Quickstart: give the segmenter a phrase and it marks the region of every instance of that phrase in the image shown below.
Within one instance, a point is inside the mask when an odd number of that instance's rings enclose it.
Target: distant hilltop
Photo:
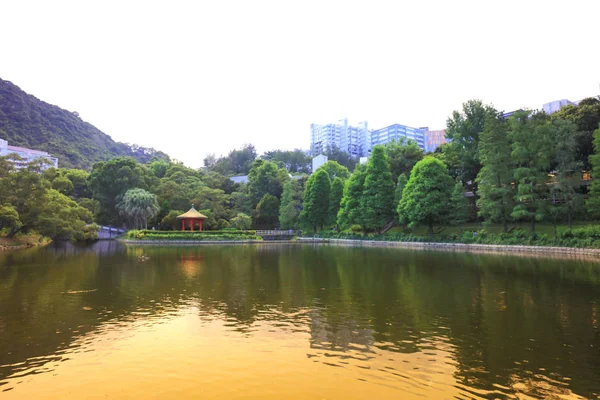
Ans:
[[[8,81],[0,79],[0,139],[6,140],[12,146],[22,147],[46,152],[57,158],[60,167],[90,169],[95,162],[102,161],[118,156],[130,156],[143,163],[150,161],[154,157],[168,159],[166,154],[155,149],[115,142],[111,137],[90,124],[82,120],[77,113],[68,111],[42,101],[33,96],[28,94],[12,83]]]

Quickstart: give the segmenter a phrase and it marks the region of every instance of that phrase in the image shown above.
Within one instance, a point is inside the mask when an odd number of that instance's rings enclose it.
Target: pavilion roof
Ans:
[[[177,215],[177,219],[207,219],[208,217],[202,214],[195,210],[194,206],[192,205],[191,209],[185,213],[178,216]]]

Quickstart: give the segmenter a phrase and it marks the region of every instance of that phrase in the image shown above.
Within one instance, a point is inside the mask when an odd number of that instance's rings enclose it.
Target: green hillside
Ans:
[[[153,149],[116,142],[109,136],[90,124],[84,121],[75,113],[44,102],[24,92],[17,86],[8,81],[0,79],[0,138],[8,141],[9,145],[25,147],[45,151],[58,158],[60,167],[90,169],[95,162],[106,160],[118,156],[130,156],[145,164],[154,157],[163,158],[169,158],[166,154]]]

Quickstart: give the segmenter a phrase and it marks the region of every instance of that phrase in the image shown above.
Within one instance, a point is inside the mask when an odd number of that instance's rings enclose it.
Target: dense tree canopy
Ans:
[[[343,229],[347,229],[354,225],[362,225],[361,205],[361,201],[366,175],[366,165],[362,164],[357,165],[352,174],[345,184],[343,195],[337,220],[338,225]]]
[[[412,227],[422,224],[426,224],[429,229],[429,233],[433,235],[433,230],[434,224],[439,224],[448,222],[449,217],[448,208],[448,201],[451,197],[454,185],[454,183],[448,172],[447,168],[444,163],[437,159],[432,157],[426,157],[417,163],[413,169],[410,177],[404,189],[401,200],[398,206],[398,213],[402,222],[406,222]]]
[[[394,213],[394,191],[395,187],[390,170],[390,167],[384,146],[374,146],[366,168],[364,187],[360,202],[360,206],[362,217],[362,224],[364,228],[381,230],[386,224],[393,221]]]
[[[303,209],[300,215],[301,221],[308,226],[312,228],[314,232],[326,225],[328,221],[329,202],[329,198],[331,190],[331,182],[329,176],[325,170],[318,169],[308,180],[306,186],[303,205]]]
[[[414,165],[423,158],[424,154],[423,150],[418,145],[414,140],[402,138],[398,141],[392,141],[384,146],[387,153],[390,166],[391,177],[393,182],[397,182],[399,175],[404,174],[408,177]]]
[[[511,157],[512,147],[508,132],[508,121],[496,116],[488,116],[484,129],[480,136],[479,157],[483,165],[477,177],[479,199],[477,200],[478,212],[487,222],[502,223],[504,232],[508,232],[508,224],[511,219],[510,215],[513,211],[515,191],[512,184],[514,177],[514,164]]]

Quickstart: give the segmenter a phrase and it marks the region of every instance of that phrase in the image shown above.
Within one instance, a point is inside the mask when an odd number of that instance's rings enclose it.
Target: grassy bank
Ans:
[[[48,245],[51,241],[50,239],[38,234],[34,233],[24,235],[20,235],[16,237],[11,238],[7,238],[4,236],[0,236],[0,251],[4,251],[15,250],[33,247],[38,246]]]
[[[540,225],[539,230],[532,234],[527,230],[514,227],[507,233],[502,233],[502,226],[497,226],[482,228],[480,225],[476,227],[463,226],[462,233],[458,227],[445,227],[439,230],[433,235],[427,235],[426,228],[421,228],[408,233],[400,228],[395,228],[382,235],[372,234],[364,235],[358,232],[345,232],[321,231],[318,236],[323,238],[386,241],[455,243],[526,246],[549,246],[587,248],[595,249],[600,248],[600,225],[585,225],[581,224],[571,230],[566,227],[559,227],[554,235],[554,225]]]
[[[150,241],[154,240],[159,241],[233,241],[262,240],[261,236],[256,236],[256,232],[249,230],[242,231],[238,230],[210,231],[195,232],[187,231],[164,231],[142,230],[132,230],[128,232],[127,238],[131,240],[139,240]]]

